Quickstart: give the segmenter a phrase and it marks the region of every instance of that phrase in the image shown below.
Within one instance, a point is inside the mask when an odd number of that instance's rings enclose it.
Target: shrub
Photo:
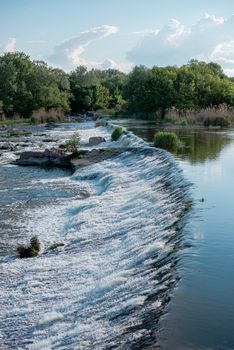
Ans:
[[[34,257],[38,255],[40,250],[40,244],[39,240],[37,236],[33,236],[30,240],[30,244],[26,246],[24,245],[18,245],[17,250],[21,259],[22,258]]]
[[[164,148],[170,150],[174,150],[181,146],[182,144],[178,136],[173,132],[169,132],[159,131],[160,132],[156,132],[154,136],[154,145],[155,147]]]
[[[204,121],[204,125],[205,127],[214,126],[225,127],[223,128],[228,127],[230,126],[230,123],[228,118],[223,116],[219,116],[214,118],[207,117]]]
[[[113,131],[111,137],[112,141],[117,141],[122,134],[123,131],[121,127],[116,127]]]
[[[78,132],[76,132],[70,137],[71,138],[67,140],[64,145],[64,149],[68,152],[75,153],[77,153],[80,147],[80,136]]]

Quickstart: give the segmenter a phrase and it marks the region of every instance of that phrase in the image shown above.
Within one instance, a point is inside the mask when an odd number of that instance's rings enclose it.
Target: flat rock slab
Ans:
[[[67,155],[61,150],[56,149],[52,148],[51,150],[46,149],[44,152],[28,151],[20,153],[20,158],[13,162],[13,164],[17,165],[26,166],[35,166],[48,167],[71,168],[70,157]]]
[[[129,149],[124,148],[107,148],[89,150],[80,150],[76,155],[72,154],[70,155],[66,154],[63,150],[59,149],[52,148],[51,150],[47,149],[43,152],[39,151],[29,151],[23,152],[19,154],[20,158],[13,162],[12,164],[24,166],[38,166],[51,168],[56,167],[70,169],[74,171],[82,167],[91,165],[117,156],[127,150]]]
[[[98,163],[105,160],[110,159],[121,154],[122,153],[128,149],[124,148],[103,148],[101,149],[94,149],[90,151],[80,151],[77,157],[72,159],[71,158],[71,162],[73,170],[75,170],[79,168],[97,163]]]

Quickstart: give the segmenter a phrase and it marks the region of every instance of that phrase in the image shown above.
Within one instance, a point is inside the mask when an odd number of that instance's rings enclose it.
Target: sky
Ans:
[[[163,66],[168,65],[180,65],[185,64],[191,59],[217,62],[222,66],[226,74],[234,76],[234,0],[91,0],[0,0],[0,55],[5,52],[22,51],[29,55],[32,59],[43,60],[52,66],[61,68],[67,71],[73,70],[78,65],[85,65],[89,68],[98,68],[102,69],[115,68],[128,72],[133,66],[141,64],[151,67],[155,65]]]

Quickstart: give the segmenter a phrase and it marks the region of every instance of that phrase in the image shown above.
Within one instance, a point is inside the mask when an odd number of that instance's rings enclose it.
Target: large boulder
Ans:
[[[63,150],[52,148],[51,150],[47,149],[43,152],[29,151],[23,152],[20,154],[20,158],[15,161],[14,164],[18,165],[27,166],[33,166],[52,167],[67,168],[71,168],[70,157],[65,154]]]
[[[96,137],[90,137],[89,140],[89,146],[95,146],[103,142],[106,142],[105,138],[98,136]]]

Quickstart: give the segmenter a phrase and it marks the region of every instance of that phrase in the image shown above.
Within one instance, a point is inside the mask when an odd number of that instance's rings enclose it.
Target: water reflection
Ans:
[[[193,164],[197,163],[201,163],[209,159],[215,159],[219,154],[224,147],[230,143],[232,139],[227,134],[221,130],[207,129],[202,128],[180,127],[163,127],[154,123],[156,122],[149,121],[129,119],[120,119],[113,121],[116,123],[128,128],[128,129],[147,141],[152,142],[153,141],[154,133],[159,130],[163,130],[172,131],[176,133],[180,138],[184,144],[183,148],[173,153],[178,158],[187,160]]]

